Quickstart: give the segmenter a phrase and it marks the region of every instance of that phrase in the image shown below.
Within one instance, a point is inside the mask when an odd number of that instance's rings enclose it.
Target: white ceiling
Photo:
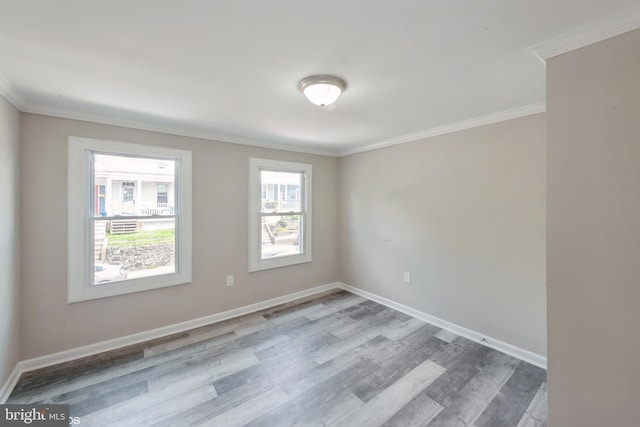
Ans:
[[[545,65],[531,48],[547,56],[640,26],[639,0],[315,0],[183,0],[0,0],[0,91],[23,111],[69,117],[228,141],[339,155],[545,110]],[[333,74],[346,80],[348,88],[334,106],[323,109],[308,102],[297,89],[298,81],[311,74]]]

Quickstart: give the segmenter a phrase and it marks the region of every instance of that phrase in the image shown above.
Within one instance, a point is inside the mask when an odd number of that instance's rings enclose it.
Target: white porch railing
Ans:
[[[175,215],[175,210],[174,206],[167,203],[159,203],[152,207],[146,206],[141,207],[140,211],[140,215]]]

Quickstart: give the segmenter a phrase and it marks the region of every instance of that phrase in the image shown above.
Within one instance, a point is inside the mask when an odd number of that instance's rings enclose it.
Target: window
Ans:
[[[122,201],[127,202],[133,202],[134,200],[134,190],[135,184],[132,182],[123,182],[122,185]]]
[[[305,164],[254,158],[250,160],[250,249],[249,253],[250,271],[256,271],[307,262],[311,262],[311,165]]]
[[[168,202],[168,195],[167,184],[158,184],[157,187],[157,204],[167,204]]]
[[[75,302],[187,283],[191,281],[191,151],[73,137],[69,137],[68,157],[68,302]],[[160,204],[161,184],[164,188],[163,204],[167,206],[161,213],[147,206]],[[158,179],[167,183],[157,184],[157,195],[152,191]],[[159,161],[167,166],[159,172],[157,166]],[[174,190],[169,199],[169,184]]]

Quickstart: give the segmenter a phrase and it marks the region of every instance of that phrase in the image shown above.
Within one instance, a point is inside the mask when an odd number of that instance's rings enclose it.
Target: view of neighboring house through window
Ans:
[[[92,178],[97,190],[102,186],[113,191],[107,191],[105,199],[106,214],[91,218],[94,232],[93,240],[95,255],[94,279],[91,285],[97,285],[121,280],[175,273],[176,269],[175,254],[175,228],[174,201],[168,202],[168,186],[174,187],[176,172],[175,160],[164,160],[169,166],[162,169],[158,168],[158,159],[135,156],[116,155],[92,152]],[[119,187],[123,190],[121,202],[108,195]],[[163,192],[161,201],[161,187]]]
[[[185,199],[190,201],[190,192],[184,185],[190,185],[190,176],[185,175],[185,167],[190,168],[190,152],[168,149],[70,137],[70,175],[69,180],[70,208],[69,231],[82,229],[81,224],[72,223],[72,219],[85,221],[87,233],[70,240],[70,255],[84,259],[84,273],[69,278],[74,285],[71,300],[80,300],[183,283],[190,278],[190,259],[185,259],[185,255],[190,253],[190,206],[186,206]],[[82,174],[84,183],[71,182],[71,172]],[[90,253],[81,253],[85,244],[74,246],[73,242],[85,241],[91,249]],[[84,187],[91,192],[90,197],[83,197]],[[83,162],[71,168],[71,160]],[[78,213],[84,211],[91,213],[83,218]],[[88,210],[81,209],[80,204],[88,204]],[[189,192],[189,196],[185,198],[185,189]]]
[[[260,159],[251,159],[251,181],[252,207],[250,231],[252,238],[250,258],[251,271],[277,267],[311,261],[310,229],[311,217],[309,208],[311,199],[311,165],[288,162],[283,162]]]
[[[260,177],[261,187],[266,195],[262,200],[260,216],[262,229],[264,234],[261,247],[261,260],[277,257],[300,254],[303,249],[302,242],[303,238],[302,227],[304,213],[302,209],[301,190],[304,177],[303,172],[284,172],[268,170],[260,170]]]

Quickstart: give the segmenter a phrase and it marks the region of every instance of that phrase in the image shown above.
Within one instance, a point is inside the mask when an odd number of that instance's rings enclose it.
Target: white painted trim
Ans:
[[[507,343],[461,326],[388,299],[364,290],[343,283],[339,283],[339,287],[353,293],[374,301],[391,308],[434,325],[452,332],[456,334],[522,360],[547,370],[547,358],[543,356]]]
[[[176,126],[153,123],[147,121],[113,117],[95,113],[64,110],[52,107],[37,105],[24,105],[19,108],[22,112],[95,123],[161,133],[215,141],[271,149],[334,157],[338,154],[332,150],[324,150],[287,144],[270,143],[207,130],[193,130],[180,126]]]
[[[633,9],[604,18],[585,26],[580,27],[557,37],[531,47],[531,50],[544,62],[548,59],[567,52],[572,51],[603,40],[640,28],[640,6]]]
[[[319,155],[331,157],[341,157],[400,144],[418,141],[427,138],[531,115],[547,111],[545,101],[532,104],[523,106],[483,116],[424,130],[342,150],[319,149],[288,144],[280,144],[261,141],[211,131],[193,130],[178,126],[164,125],[139,120],[111,117],[94,113],[71,111],[44,106],[39,106],[20,104],[15,106],[22,112],[88,122],[167,134],[263,148]]]
[[[23,371],[21,369],[21,362],[18,362],[9,376],[5,382],[0,389],[0,404],[4,404],[7,400],[13,390],[19,379]]]
[[[72,303],[191,283],[192,275],[192,151],[179,149],[70,136],[68,142],[68,257],[67,303]],[[137,155],[175,159],[179,164],[176,173],[176,191],[178,196],[176,208],[176,260],[179,267],[175,273],[127,280],[91,287],[91,252],[86,250],[90,237],[89,204],[87,199],[91,193],[91,180],[90,151],[97,151],[127,155]]]
[[[541,102],[532,104],[514,108],[495,113],[433,128],[414,133],[388,139],[370,144],[344,150],[339,152],[340,157],[364,152],[416,141],[463,130],[496,123],[540,113],[546,111],[546,102]]]
[[[0,73],[0,94],[16,108],[22,111],[26,103],[25,99],[22,95],[4,75]]]
[[[253,272],[310,262],[312,258],[312,164],[257,158],[249,158],[249,165],[249,250],[249,272]],[[261,260],[260,251],[262,237],[261,204],[261,185],[260,174],[261,170],[299,173],[303,174],[302,193],[302,203],[301,210],[303,214],[302,244],[303,248],[302,253],[298,254]]]
[[[286,303],[338,288],[339,283],[330,283],[241,307],[191,320],[158,328],[122,337],[35,358],[25,360],[18,363],[21,373],[54,365],[104,352],[109,351],[196,328],[252,313]]]
[[[18,362],[7,380],[0,390],[0,404],[5,403],[22,374],[26,372],[113,350],[218,322],[245,315],[310,296],[336,289],[342,289],[361,296],[464,337],[520,359],[545,369],[547,365],[547,358],[537,354],[487,336],[388,299],[341,282],[334,282],[290,294],[215,314],[126,336],[84,346]]]

